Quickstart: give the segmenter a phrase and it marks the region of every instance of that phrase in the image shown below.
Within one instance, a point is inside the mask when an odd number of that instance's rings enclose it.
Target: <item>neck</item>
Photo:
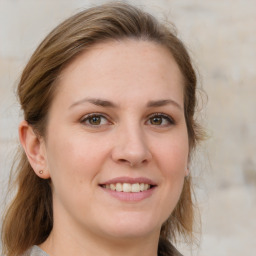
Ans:
[[[62,228],[62,230],[55,229],[55,226],[51,233],[45,242],[39,246],[51,256],[68,256],[70,255],[75,256],[79,256],[83,255],[88,256],[94,255],[115,256],[144,256],[142,255],[151,256],[156,256],[158,248],[159,232],[155,232],[149,236],[127,238],[107,237],[101,236],[97,234],[85,232],[82,234],[76,230],[71,230],[66,228]]]

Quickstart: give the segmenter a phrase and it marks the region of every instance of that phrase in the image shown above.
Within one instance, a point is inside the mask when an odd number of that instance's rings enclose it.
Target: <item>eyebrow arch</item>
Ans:
[[[183,109],[180,104],[179,105],[176,101],[169,99],[162,99],[164,100],[149,101],[147,105],[147,107],[159,107],[171,104],[172,105],[176,106],[178,109],[183,110]]]
[[[87,102],[93,104],[97,106],[106,107],[116,108],[117,106],[117,105],[110,101],[102,99],[96,98],[85,98],[83,99],[75,102],[68,108],[70,109],[76,106]],[[178,109],[183,110],[183,109],[176,101],[169,99],[162,99],[164,100],[149,101],[146,106],[149,108],[152,107],[159,107],[171,104],[172,105],[176,106]]]
[[[81,104],[89,102],[87,103],[89,103],[93,104],[97,106],[106,107],[118,107],[112,102],[107,100],[95,98],[87,98],[77,101],[70,106],[69,109]]]

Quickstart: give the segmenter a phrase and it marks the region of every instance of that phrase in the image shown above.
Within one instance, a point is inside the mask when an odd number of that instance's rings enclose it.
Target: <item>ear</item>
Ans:
[[[27,156],[29,162],[35,173],[41,178],[46,179],[50,178],[50,175],[48,169],[47,159],[46,154],[45,144],[44,139],[35,134],[35,133],[33,129],[26,121],[22,121],[19,126],[19,138],[22,145]]]

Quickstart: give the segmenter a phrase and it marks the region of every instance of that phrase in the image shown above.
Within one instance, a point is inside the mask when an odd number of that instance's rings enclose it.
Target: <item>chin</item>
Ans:
[[[107,231],[108,235],[114,238],[127,239],[145,237],[157,232],[159,234],[161,228],[161,224],[155,222],[157,221],[152,219],[146,218],[135,218],[135,216],[134,216],[130,218],[117,218],[116,221],[113,217],[113,222],[111,223],[109,222],[107,226]]]

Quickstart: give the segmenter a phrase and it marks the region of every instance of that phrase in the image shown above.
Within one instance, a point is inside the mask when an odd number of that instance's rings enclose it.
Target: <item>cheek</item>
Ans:
[[[170,138],[166,138],[159,143],[158,142],[157,150],[155,150],[156,160],[157,158],[157,164],[159,165],[159,169],[165,174],[163,175],[172,176],[180,176],[184,177],[188,162],[188,155],[189,151],[188,140],[187,136],[185,134],[182,136],[170,136]]]
[[[94,183],[94,179],[100,169],[99,165],[100,161],[95,153],[97,150],[98,146],[82,139],[82,137],[74,136],[64,137],[60,134],[57,134],[50,142],[48,146],[48,157],[49,169],[52,181],[53,195],[55,199],[55,207],[57,202],[60,202],[65,208],[69,210],[73,208],[76,209],[77,205],[81,205],[83,202],[85,194],[89,196]]]
[[[74,132],[71,136],[63,136],[63,134],[59,133],[56,136],[52,137],[48,146],[48,156],[49,170],[53,180],[56,175],[55,181],[61,179],[66,180],[69,185],[72,181],[75,182],[82,183],[90,179],[97,174],[100,170],[100,166],[105,158],[107,154],[107,150],[106,146],[104,147],[108,143],[99,144],[94,138],[90,137],[82,136]]]
[[[161,157],[159,168],[160,169],[162,173],[162,177],[166,180],[166,189],[168,190],[166,193],[173,196],[174,198],[179,197],[179,195],[182,189],[184,180],[186,173],[188,157],[188,152],[187,147],[182,147],[179,145],[175,145],[175,147],[167,147],[162,149],[159,153],[159,158]]]
[[[175,207],[180,197],[182,190],[184,182],[184,178],[186,174],[187,165],[188,161],[188,154],[189,150],[188,143],[188,139],[186,133],[182,133],[182,136],[174,135],[169,137],[168,139],[160,141],[158,145],[158,150],[155,150],[155,158],[157,161],[158,168],[161,172],[163,180],[162,181],[163,187],[161,199],[161,204],[165,213],[165,216],[167,219]]]

